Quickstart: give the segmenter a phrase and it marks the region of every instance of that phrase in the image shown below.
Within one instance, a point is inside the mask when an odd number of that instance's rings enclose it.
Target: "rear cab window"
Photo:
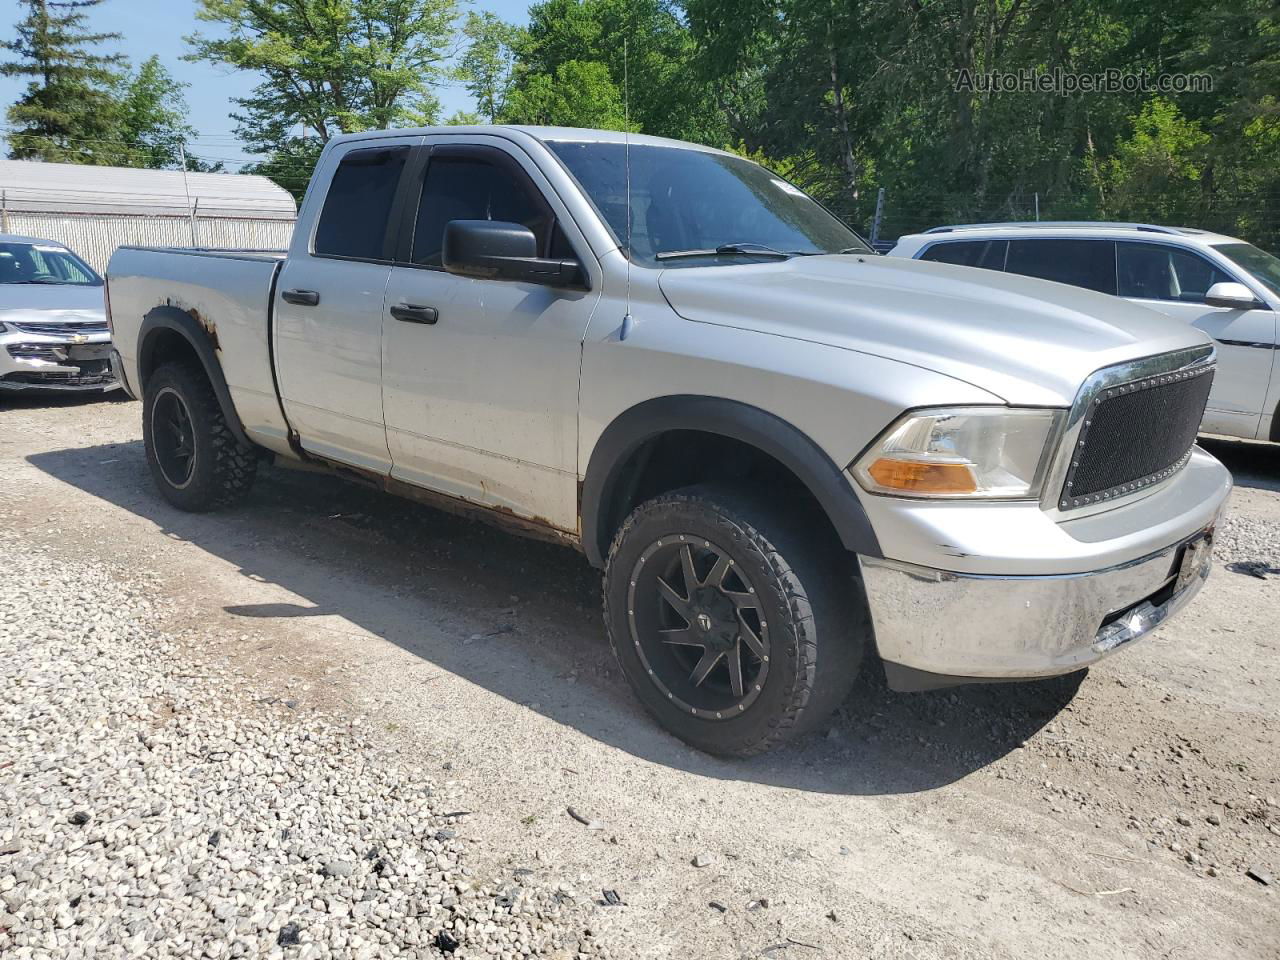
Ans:
[[[1005,270],[1010,272],[1071,285],[1113,295],[1117,293],[1115,241],[1100,239],[1033,238],[1010,240]]]
[[[313,240],[313,253],[318,256],[365,260],[388,260],[393,237],[389,236],[392,208],[400,178],[410,154],[410,146],[404,145],[353,150],[342,157],[328,188]]]

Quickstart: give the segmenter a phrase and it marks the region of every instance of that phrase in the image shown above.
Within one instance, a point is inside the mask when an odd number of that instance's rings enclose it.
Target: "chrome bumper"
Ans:
[[[58,334],[32,334],[16,330],[0,335],[0,391],[102,392],[113,390],[119,386],[111,370],[109,354],[111,341],[107,333],[89,334],[78,340]],[[92,349],[102,353],[101,357],[76,359],[71,352],[83,349]],[[93,364],[93,372],[88,374],[82,364]]]
[[[861,567],[879,652],[894,687],[918,689],[955,683],[1054,676],[1084,668],[1142,637],[1187,604],[1203,586],[1211,567],[1212,524],[1193,535],[1145,557],[1093,572],[1053,576],[1001,576],[952,573],[890,560],[861,558]],[[935,682],[915,680],[895,682],[895,675],[930,674]]]

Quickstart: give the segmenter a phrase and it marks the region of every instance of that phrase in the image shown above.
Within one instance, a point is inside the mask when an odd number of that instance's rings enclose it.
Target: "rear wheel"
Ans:
[[[221,407],[205,374],[185,364],[171,363],[158,368],[148,380],[144,396],[143,431],[147,459],[153,478],[165,498],[183,511],[204,512],[233,504],[246,496],[255,478],[257,462],[252,449],[239,442],[229,429]]]
[[[642,703],[669,731],[697,748],[720,755],[745,756],[762,752],[821,722],[844,698],[857,675],[867,631],[864,609],[848,554],[815,531],[815,527],[749,495],[718,486],[696,486],[662,496],[640,505],[622,525],[611,547],[605,574],[606,623],[620,665]]]

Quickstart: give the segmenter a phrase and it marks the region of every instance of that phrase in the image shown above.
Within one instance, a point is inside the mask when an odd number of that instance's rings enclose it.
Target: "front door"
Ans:
[[[335,151],[316,174],[311,201],[324,204],[317,215],[299,221],[316,223],[311,237],[296,237],[277,282],[274,304],[276,355],[280,391],[285,412],[306,451],[385,475],[391,466],[383,419],[381,380],[383,306],[397,224],[392,222],[397,189],[412,150],[422,137],[400,138],[357,143],[344,152]]]
[[[411,228],[402,228],[401,262],[391,270],[383,318],[383,401],[393,477],[573,532],[577,526],[577,407],[582,339],[599,292],[553,288],[539,284],[466,278],[444,272],[441,260],[445,224],[458,218],[519,222],[534,230],[543,256],[579,259],[589,249],[530,160],[495,137],[490,145],[451,144],[445,136],[428,139],[422,186]]]
[[[1252,439],[1256,436],[1270,382],[1277,321],[1275,313],[1268,308],[1246,310],[1208,306],[1203,299],[1212,284],[1237,280],[1196,252],[1167,244],[1123,241],[1117,244],[1118,291],[1121,296],[1193,325],[1217,341],[1218,365],[1203,424],[1204,431]]]

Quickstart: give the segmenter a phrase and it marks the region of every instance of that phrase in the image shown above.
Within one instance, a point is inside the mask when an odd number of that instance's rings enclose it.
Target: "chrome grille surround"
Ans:
[[[108,327],[106,321],[72,322],[24,322],[20,321],[7,324],[17,331],[28,334],[58,336],[93,335],[107,333]]]
[[[1189,460],[1191,450],[1177,463],[1153,476],[1125,485],[1132,488],[1113,491],[1112,496],[1074,506],[1067,492],[1066,484],[1072,465],[1072,456],[1080,444],[1087,414],[1099,397],[1109,389],[1152,381],[1158,383],[1162,377],[1186,373],[1188,377],[1213,371],[1216,361],[1216,352],[1212,343],[1139,359],[1103,368],[1090,375],[1080,389],[1069,412],[1042,490],[1040,507],[1055,520],[1074,519],[1111,509],[1142,497],[1172,481]]]

